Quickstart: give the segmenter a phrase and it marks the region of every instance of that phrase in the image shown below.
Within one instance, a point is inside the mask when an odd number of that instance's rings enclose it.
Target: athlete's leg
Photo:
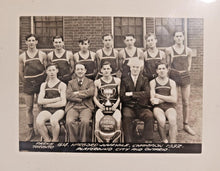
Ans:
[[[101,110],[102,109],[98,109],[95,116],[95,130],[100,130],[99,127],[99,123],[101,119],[104,115]]]
[[[36,119],[36,124],[38,131],[43,138],[45,142],[50,142],[51,140],[48,134],[48,131],[46,125],[45,127],[45,122],[49,120],[50,120],[50,118],[52,114],[48,111],[47,111],[43,110],[45,111],[40,112]]]
[[[76,110],[72,108],[67,112],[66,119],[66,124],[69,140],[71,142],[78,142],[78,122],[75,121],[79,118],[79,112]]]
[[[161,137],[162,141],[162,142],[167,143],[168,143],[168,140],[167,139],[165,130],[166,118],[163,110],[157,107],[156,106],[153,110],[153,113],[155,117],[158,122],[159,126],[159,133]]]
[[[120,130],[121,128],[121,112],[117,109],[113,114],[112,116],[114,117],[117,123],[117,130]]]
[[[89,126],[90,120],[92,116],[92,111],[88,108],[84,108],[86,109],[83,109],[80,113],[79,117],[81,122],[80,124],[79,131],[79,138],[80,142],[91,142],[90,126],[90,124]]]
[[[190,90],[190,84],[187,85],[182,87],[181,86],[182,100],[183,107],[182,105],[183,112],[183,116],[184,130],[190,134],[193,135],[195,135],[195,132],[190,128],[188,124],[189,116],[189,106]]]
[[[26,112],[26,122],[28,126],[28,127],[27,131],[28,129],[27,135],[25,141],[29,141],[33,138],[34,134],[33,123],[34,119],[32,118],[34,118],[33,113],[34,95],[35,94],[26,94],[25,92],[25,94],[24,98],[25,96]]]
[[[169,108],[165,113],[166,117],[168,118],[169,124],[169,131],[170,141],[168,142],[172,143],[176,143],[177,128],[177,124],[176,122],[177,118],[177,114],[175,109],[173,108]]]
[[[59,122],[64,116],[64,110],[60,109],[61,110],[58,110],[50,117],[50,121],[52,129],[52,133],[53,137],[52,142],[58,142],[59,140],[60,127]]]

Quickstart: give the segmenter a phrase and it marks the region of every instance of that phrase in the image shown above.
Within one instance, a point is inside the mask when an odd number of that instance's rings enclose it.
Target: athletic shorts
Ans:
[[[45,82],[46,78],[46,74],[40,76],[39,77],[33,78],[25,78],[23,86],[23,92],[31,95],[32,94],[36,94],[34,93],[38,94],[40,90],[40,87],[43,82]]]
[[[64,110],[65,108],[64,107],[60,108],[46,108],[42,107],[41,110],[42,111],[48,111],[52,114],[53,114],[57,111],[60,110]]]
[[[170,69],[169,73],[169,77],[176,82],[177,86],[185,86],[190,84],[190,73],[188,71],[182,72],[184,73],[179,73],[178,71]]]
[[[157,107],[161,109],[165,112],[169,109],[172,108],[176,109],[176,105],[174,103],[170,103],[164,102],[166,103],[162,103],[154,106]]]

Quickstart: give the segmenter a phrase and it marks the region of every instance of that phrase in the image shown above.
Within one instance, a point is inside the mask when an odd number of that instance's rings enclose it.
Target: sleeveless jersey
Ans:
[[[179,54],[175,51],[174,47],[172,46],[173,55],[172,59],[173,58],[171,65],[171,68],[175,69],[179,71],[189,70],[188,69],[188,65],[189,67],[188,60],[188,55],[186,53],[186,49],[185,47],[183,53]]]
[[[102,104],[106,102],[107,101],[107,97],[105,96],[104,92],[109,89],[113,90],[113,94],[110,98],[110,102],[113,103],[115,103],[117,101],[119,93],[118,92],[118,86],[115,81],[115,79],[116,78],[112,77],[112,81],[109,83],[104,82],[101,77],[100,79],[101,85],[98,90],[98,98],[100,103]]]
[[[78,51],[79,60],[78,63],[83,64],[87,70],[86,75],[87,76],[93,76],[95,68],[95,61],[92,59],[90,51],[89,52],[89,57],[86,59],[82,58],[82,57],[79,53]]]
[[[60,94],[60,92],[58,88],[61,82],[60,80],[55,86],[51,87],[48,86],[48,82],[46,83],[45,90],[45,94],[44,98],[50,99],[62,96]],[[58,110],[60,109],[64,109],[64,107],[56,108],[46,108],[44,107],[41,109],[46,110],[47,110],[51,112],[52,113],[53,113]]]
[[[174,80],[178,86],[184,86],[190,84],[190,74],[188,70],[189,63],[188,62],[188,55],[186,53],[186,49],[185,47],[183,53],[179,54],[175,51],[174,47],[172,45],[173,57],[173,61],[171,63],[171,68],[169,74],[170,78]],[[181,73],[180,73],[177,71],[186,71]]]
[[[57,64],[59,69],[58,76],[58,77],[60,76],[62,77],[66,75],[70,75],[71,74],[70,71],[70,65],[68,59],[67,61],[67,57],[66,55],[67,51],[65,51],[63,55],[60,58],[56,56],[55,51],[53,51],[53,55],[52,62]]]
[[[33,58],[29,57],[29,56],[26,51],[25,54],[26,58],[25,56],[24,67],[24,78],[34,78],[38,77],[42,75],[44,75],[45,71],[44,65],[41,62],[39,58],[39,50]]]
[[[154,79],[156,83],[155,90],[156,93],[162,95],[166,96],[170,96],[171,94],[171,92],[170,79],[168,79],[167,83],[164,85],[159,84],[157,80],[155,79]],[[156,106],[158,107],[165,111],[170,108],[175,108],[175,103],[165,102],[157,105]]]
[[[25,54],[26,58],[25,56],[24,67],[24,79],[23,88],[23,92],[29,94],[39,93],[41,84],[45,81],[46,77],[45,68],[43,64],[41,62],[39,58],[39,50],[34,57],[35,58],[30,58],[26,51]]]
[[[127,65],[130,58],[134,58],[134,57],[138,58],[137,49],[136,47],[136,50],[133,56],[129,56],[129,55],[124,47],[125,57],[125,59],[123,60],[125,60],[123,64],[122,69],[123,69],[122,76],[126,76],[129,71],[130,73],[130,67]]]
[[[148,51],[146,51],[147,55],[147,60],[145,60],[145,72],[147,73],[145,73],[149,80],[151,80],[157,76],[156,69],[156,63],[160,61],[162,61],[162,57],[160,55],[160,50],[158,50],[158,52],[156,56],[154,57],[151,56]]]
[[[117,59],[114,54],[114,49],[112,49],[112,51],[110,55],[105,54],[104,50],[102,48],[102,57],[100,57],[100,63],[101,67],[102,65],[105,61],[108,61],[111,65],[112,70],[112,74],[115,74],[118,70],[118,66]]]

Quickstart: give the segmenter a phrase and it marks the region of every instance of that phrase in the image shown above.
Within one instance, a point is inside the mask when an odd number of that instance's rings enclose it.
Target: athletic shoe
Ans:
[[[195,133],[193,129],[192,131],[192,127],[191,129],[190,126],[187,124],[185,124],[184,127],[184,131],[185,131],[191,135],[193,136],[197,134]]]

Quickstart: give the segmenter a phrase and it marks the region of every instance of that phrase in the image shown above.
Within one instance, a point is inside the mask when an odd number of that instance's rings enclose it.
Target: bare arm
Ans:
[[[122,73],[123,70],[124,56],[124,50],[122,49],[118,54],[119,64],[119,68]]]
[[[167,48],[166,50],[165,48],[166,61],[170,69],[171,65],[171,48]]]
[[[95,53],[91,51],[91,56],[94,61],[94,68],[95,66],[93,73],[94,76],[96,76],[98,72],[98,68],[96,67],[98,67],[97,62],[96,53]]]
[[[47,57],[47,61],[48,63],[52,63],[52,56],[53,52],[49,52],[51,53],[48,53]]]
[[[60,100],[56,102],[52,103],[46,105],[45,107],[50,107],[55,108],[64,107],[66,104],[66,84],[65,84],[61,82],[59,86],[60,90]]]
[[[157,94],[155,94],[155,97],[165,101],[166,102],[172,103],[176,103],[177,101],[177,96],[176,83],[172,80],[170,80],[171,91],[171,95],[170,96],[166,96]]]
[[[96,106],[98,106],[99,109],[104,110],[105,110],[104,104],[103,106],[100,102],[99,102],[97,98],[98,94],[98,86],[99,82],[97,79],[94,84],[95,84],[95,90],[93,99]]]
[[[112,106],[113,110],[116,110],[120,103],[120,82],[121,82],[119,78],[115,78],[116,82],[118,86],[118,98],[115,104]]]
[[[42,83],[40,88],[40,92],[38,96],[38,104],[43,105],[54,103],[59,101],[62,99],[59,97],[48,99],[43,97],[45,97],[45,89],[46,83],[44,83],[46,82]]]
[[[114,54],[116,58],[116,67],[117,65],[116,71],[120,70],[119,69],[119,62],[118,51],[114,49]]]
[[[39,51],[39,57],[41,61],[45,68],[46,68],[48,61],[46,53],[45,53],[40,50]]]
[[[187,48],[188,52],[188,62],[189,66],[188,67],[188,71],[192,70],[191,69],[192,57],[192,50],[189,48]]]
[[[98,50],[95,55],[95,57],[97,68],[97,72],[100,72],[101,68],[100,55],[100,50]]]
[[[68,51],[68,56],[71,68],[70,69],[71,75],[74,71],[74,59],[73,55],[71,51]]]
[[[140,60],[144,60],[144,54],[142,50],[138,48],[137,51],[138,49],[138,56]]]
[[[23,62],[24,57],[24,53],[22,53],[19,57],[19,77],[22,82],[24,82],[24,60]]]
[[[166,62],[166,55],[164,51],[160,51],[160,54],[163,62]]]
[[[159,104],[164,102],[164,100],[159,99],[155,97],[156,91],[155,93],[155,89],[156,85],[155,80],[152,80],[150,83],[150,98],[151,96],[150,100],[153,106],[154,105]]]

